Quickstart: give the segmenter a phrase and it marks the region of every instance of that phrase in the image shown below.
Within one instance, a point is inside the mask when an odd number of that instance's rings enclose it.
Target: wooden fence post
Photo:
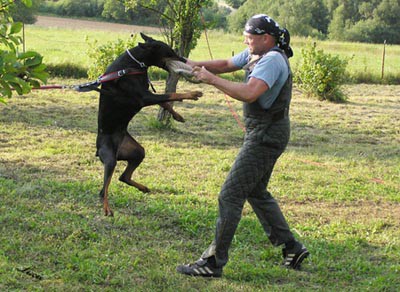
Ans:
[[[382,80],[384,76],[384,72],[385,58],[385,54],[386,40],[384,40],[383,52],[382,59],[382,67],[381,74],[381,78]]]

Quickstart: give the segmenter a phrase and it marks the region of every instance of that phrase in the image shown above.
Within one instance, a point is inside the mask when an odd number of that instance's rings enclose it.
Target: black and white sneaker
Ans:
[[[294,252],[285,248],[282,249],[283,257],[284,258],[283,265],[284,267],[293,269],[297,270],[301,268],[301,264],[305,258],[307,258],[310,254],[306,247],[303,244],[300,249]]]
[[[191,264],[179,265],[177,268],[177,272],[181,273],[182,274],[193,276],[210,277],[221,277],[222,273],[222,267],[219,268],[215,267],[205,259],[200,258],[200,259],[195,262]]]

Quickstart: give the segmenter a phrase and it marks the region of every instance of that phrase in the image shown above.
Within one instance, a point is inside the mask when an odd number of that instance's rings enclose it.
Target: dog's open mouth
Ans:
[[[192,83],[200,83],[202,82],[193,78],[194,77],[192,73],[192,67],[180,61],[176,60],[168,60],[166,63],[167,68],[168,66],[169,71],[172,71],[183,77],[186,80]]]

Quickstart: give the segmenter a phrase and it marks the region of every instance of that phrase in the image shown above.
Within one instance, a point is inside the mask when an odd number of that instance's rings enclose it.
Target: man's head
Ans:
[[[251,34],[255,35],[259,35],[268,34],[277,38],[281,35],[281,30],[278,23],[268,16],[264,14],[257,14],[259,15],[255,15],[249,19],[246,23],[245,28],[245,32]]]
[[[293,53],[289,45],[290,39],[289,32],[285,29],[281,29],[278,23],[268,16],[264,14],[258,14],[251,17],[246,23],[244,33],[245,38],[245,42],[248,46],[251,53],[254,54],[263,54],[263,48],[267,51],[276,45],[286,52],[286,56],[291,57]]]

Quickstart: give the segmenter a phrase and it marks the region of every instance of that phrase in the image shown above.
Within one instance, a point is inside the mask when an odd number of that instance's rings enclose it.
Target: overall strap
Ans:
[[[282,119],[288,116],[289,107],[291,99],[292,85],[292,74],[289,62],[283,50],[277,47],[274,47],[265,54],[255,61],[252,65],[260,60],[264,56],[270,52],[275,51],[280,53],[284,59],[288,67],[289,73],[288,77],[286,81],[282,87],[276,99],[273,103],[270,108],[266,110],[262,108],[258,102],[255,102],[250,104],[244,103],[244,114],[248,116],[253,116],[255,115],[260,117],[264,116],[266,118],[270,117],[274,121]]]
[[[292,73],[289,61],[284,51],[278,47],[274,47],[269,51],[276,51],[280,53],[284,59],[288,67],[288,77],[279,94],[277,98],[273,104],[272,105],[270,109],[273,113],[275,110],[273,109],[277,108],[278,111],[287,107],[288,109],[291,100],[292,84]]]

